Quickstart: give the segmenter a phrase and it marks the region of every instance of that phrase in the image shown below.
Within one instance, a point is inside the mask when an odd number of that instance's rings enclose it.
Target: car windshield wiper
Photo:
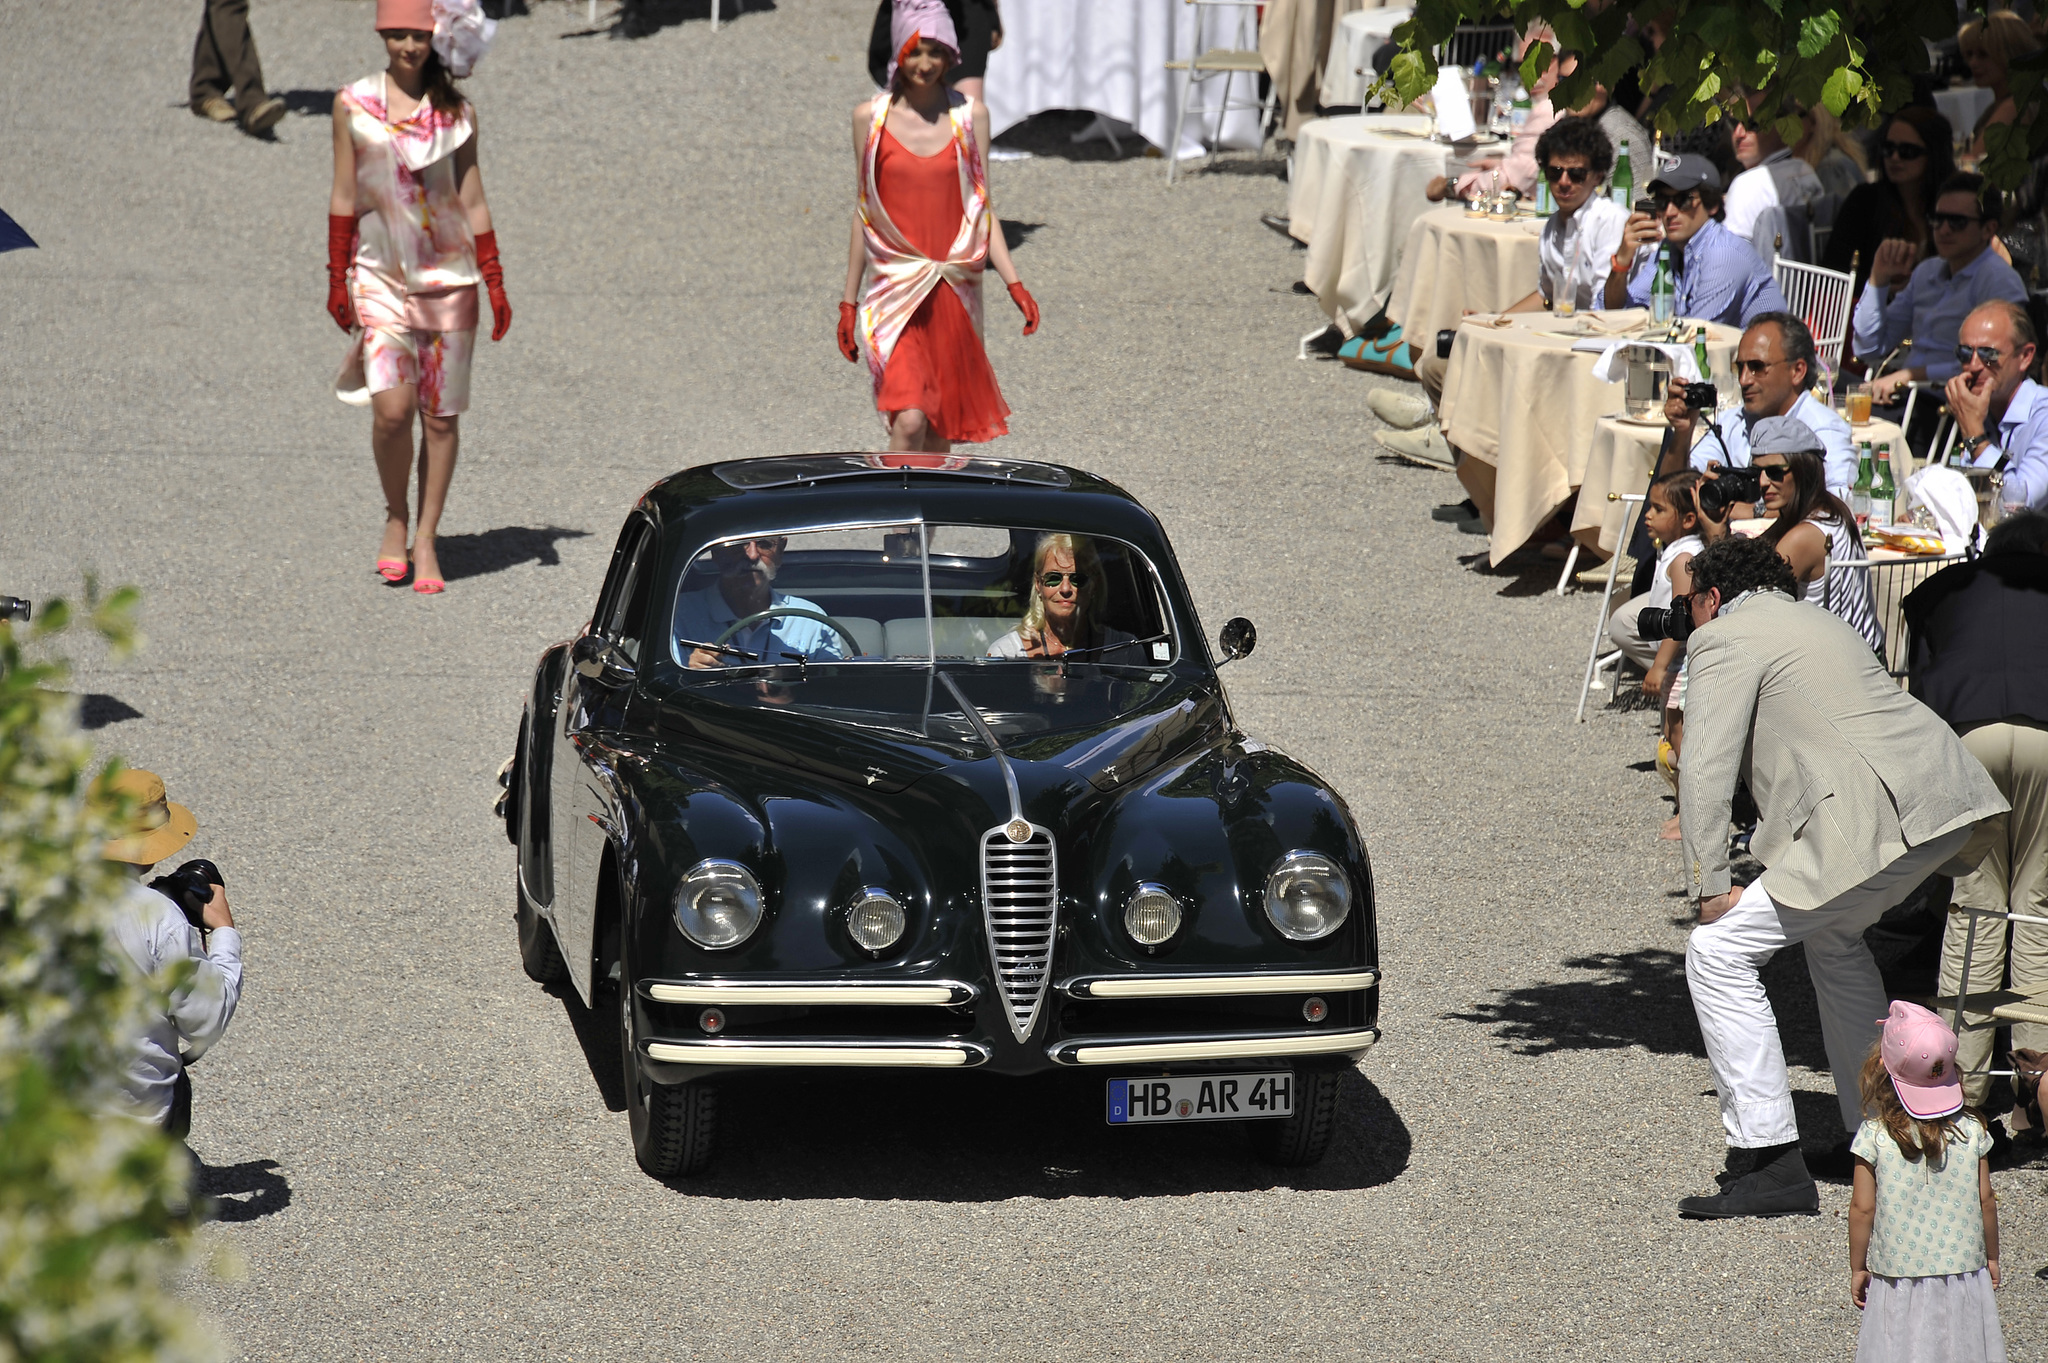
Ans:
[[[1070,649],[1057,656],[1063,668],[1069,658],[1084,658],[1088,655],[1102,653],[1119,649],[1137,647],[1170,640],[1170,635],[1163,632],[1146,637],[1076,649]],[[1146,665],[1142,661],[1134,666]]]
[[[758,662],[763,658],[761,654],[740,649],[727,645],[680,638],[675,641],[694,650],[701,650],[716,654],[735,656],[751,662]]]

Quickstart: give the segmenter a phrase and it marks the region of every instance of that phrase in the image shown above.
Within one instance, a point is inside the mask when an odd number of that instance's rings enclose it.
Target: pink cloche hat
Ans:
[[[1881,1044],[1882,1061],[1907,1112],[1917,1119],[1936,1119],[1960,1112],[1964,1100],[1956,1063],[1957,1037],[1939,1017],[1922,1006],[1895,1000],[1883,1025]]]
[[[374,26],[378,31],[393,30],[433,31],[435,27],[432,0],[377,0]]]

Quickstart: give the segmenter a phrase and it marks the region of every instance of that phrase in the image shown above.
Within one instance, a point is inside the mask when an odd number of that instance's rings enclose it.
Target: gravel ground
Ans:
[[[1858,1321],[1845,1296],[1846,1187],[1825,1186],[1820,1218],[1701,1226],[1676,1219],[1675,1199],[1708,1188],[1722,1155],[1710,1081],[1683,983],[1679,854],[1653,837],[1664,810],[1644,715],[1571,716],[1592,603],[1545,592],[1554,571],[1483,572],[1478,541],[1427,517],[1453,480],[1376,459],[1362,375],[1292,358],[1315,308],[1291,292],[1301,258],[1256,219],[1285,201],[1277,164],[1237,159],[1168,192],[1159,161],[1066,151],[996,168],[997,204],[1026,235],[1015,255],[1048,320],[1028,343],[996,292],[990,352],[1017,415],[1003,453],[1062,460],[1112,476],[1163,516],[1209,623],[1251,614],[1263,644],[1229,679],[1249,729],[1315,765],[1347,795],[1377,859],[1386,1038],[1346,1084],[1341,1140],[1319,1169],[1274,1172],[1229,1127],[1108,1133],[1092,1086],[889,1075],[733,1084],[722,1157],[707,1178],[670,1189],[634,1166],[601,1028],[521,975],[510,928],[511,854],[488,809],[533,658],[586,617],[622,515],[641,488],[676,467],[739,455],[872,444],[865,380],[830,345],[849,206],[848,110],[863,93],[869,0],[758,0],[717,36],[686,3],[637,42],[585,35],[581,2],[511,19],[471,87],[517,326],[481,356],[442,553],[452,584],[440,600],[383,588],[370,573],[380,518],[363,414],[328,395],[344,343],[321,310],[330,92],[381,63],[366,0],[259,0],[253,16],[269,79],[299,110],[264,144],[183,112],[194,5],[0,0],[7,49],[0,200],[43,248],[0,257],[0,589],[42,598],[75,589],[84,569],[146,589],[147,652],[117,668],[85,649],[77,683],[108,747],[161,772],[203,819],[195,851],[225,866],[248,941],[248,986],[233,1030],[199,1070],[194,1146],[239,1272],[193,1286],[244,1358],[1323,1357],[1752,1359],[1848,1357]],[[2039,1358],[2048,1335],[2040,1171],[2002,1173],[2008,1282],[2000,1296],[2013,1358]],[[1808,989],[1796,959],[1774,969],[1810,1147],[1838,1137]]]

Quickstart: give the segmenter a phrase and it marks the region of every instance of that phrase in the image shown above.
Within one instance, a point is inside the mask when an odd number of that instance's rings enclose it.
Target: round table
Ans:
[[[1558,318],[1544,312],[1468,317],[1458,326],[1438,413],[1446,439],[1467,456],[1458,474],[1491,526],[1490,559],[1496,566],[1525,543],[1580,487],[1600,418],[1623,407],[1623,386],[1593,378],[1597,350],[1573,350],[1574,343],[1621,340],[1646,320],[1645,311],[1638,309]],[[1729,364],[1741,329],[1708,323],[1710,360],[1719,368]],[[1575,333],[1582,320],[1594,333],[1583,338]]]
[[[1302,276],[1327,315],[1350,336],[1375,316],[1392,285],[1401,251],[1413,221],[1431,206],[1422,193],[1430,179],[1444,175],[1452,147],[1427,140],[1428,117],[1405,115],[1354,115],[1314,120],[1302,125],[1293,156],[1289,193],[1290,233],[1308,247]]]
[[[1504,222],[1469,217],[1462,204],[1427,211],[1412,223],[1387,306],[1389,319],[1402,325],[1404,336],[1420,351],[1426,354],[1439,330],[1454,328],[1466,312],[1498,313],[1537,290],[1540,271],[1538,244],[1544,223],[1531,217]]]
[[[1377,80],[1371,61],[1378,48],[1391,40],[1393,29],[1412,15],[1412,6],[1391,5],[1380,8],[1368,8],[1343,16],[1335,27],[1324,69],[1319,98],[1323,107],[1364,106],[1368,89]]]
[[[1186,73],[1166,70],[1168,59],[1188,59],[1200,47],[1236,48],[1237,9],[1191,5],[1175,0],[1033,0],[1003,10],[1004,42],[989,55],[984,89],[994,135],[1040,112],[1059,109],[1088,110],[1132,125],[1152,146],[1165,150],[1172,137]],[[1248,108],[1231,112],[1224,126],[1223,146],[1256,149],[1262,144],[1259,111]],[[1182,156],[1200,154],[1199,139],[1215,136],[1215,114],[1185,127]],[[1196,94],[1197,103],[1217,103],[1221,77]],[[1241,76],[1233,86],[1232,100],[1245,94],[1245,81]]]

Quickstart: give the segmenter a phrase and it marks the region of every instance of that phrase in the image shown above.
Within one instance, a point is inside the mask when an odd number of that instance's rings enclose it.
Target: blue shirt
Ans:
[[[1815,433],[1822,443],[1827,487],[1844,496],[1854,484],[1858,466],[1858,456],[1850,424],[1809,392],[1802,392],[1786,415],[1799,420]],[[1722,438],[1718,442],[1710,434],[1694,443],[1691,454],[1691,466],[1704,473],[1710,460],[1719,461],[1724,467],[1741,468],[1751,464],[1750,430],[1759,417],[1753,418],[1739,406],[1719,416],[1715,424]]]
[[[739,632],[725,642],[728,646],[759,655],[762,665],[792,661],[784,654],[798,654],[808,660],[840,660],[846,656],[845,643],[835,631],[820,622],[802,616],[773,616]],[[673,639],[712,644],[739,618],[724,596],[717,583],[698,591],[679,595],[673,621]],[[822,613],[814,603],[779,592],[771,592],[770,605]],[[688,666],[690,647],[679,642],[674,646],[678,660]],[[721,661],[728,666],[754,665],[747,660],[726,654]]]
[[[1909,367],[1924,368],[1927,380],[1942,383],[1962,370],[1954,355],[1962,321],[1978,305],[1998,298],[2025,304],[2027,289],[2015,270],[1988,247],[1959,271],[1951,273],[1946,262],[1936,257],[1917,265],[1905,286],[1895,293],[1874,284],[1866,287],[1857,303],[1853,323],[1854,354],[1867,362],[1877,362],[1908,337],[1913,341],[1913,350],[1904,358]]]
[[[1745,327],[1760,313],[1787,310],[1787,303],[1770,273],[1748,244],[1711,217],[1679,250],[1674,243],[1674,283],[1676,316]],[[1648,307],[1658,245],[1653,243],[1642,247],[1626,292],[1632,306]]]
[[[2037,510],[2048,510],[2048,389],[2030,379],[2024,379],[1999,420],[1993,443],[1985,446],[1973,460],[1975,467],[1992,467],[2002,456],[2007,456],[2000,499],[2009,508],[2030,507]]]

